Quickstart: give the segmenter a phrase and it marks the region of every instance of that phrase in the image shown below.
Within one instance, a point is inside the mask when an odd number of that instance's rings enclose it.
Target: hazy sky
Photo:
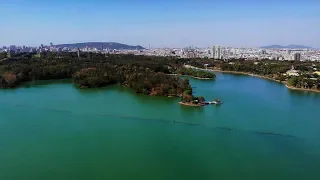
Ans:
[[[29,45],[49,44],[51,41],[55,44],[94,41],[117,42],[148,47],[149,43],[153,47],[179,47],[192,46],[205,47],[216,45],[242,47],[254,47],[275,44],[285,45],[290,44],[297,44],[320,47],[320,0],[0,0],[0,45],[22,44]]]

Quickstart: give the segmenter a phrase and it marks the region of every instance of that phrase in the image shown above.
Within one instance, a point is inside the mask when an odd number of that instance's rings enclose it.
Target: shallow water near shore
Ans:
[[[106,88],[81,90],[74,87],[69,80],[57,81],[43,81],[28,83],[21,88],[10,90],[0,90],[0,180],[33,179],[59,179],[63,180],[76,179],[115,179],[119,180],[130,179],[187,179],[250,179],[254,180],[275,179],[320,179],[320,173],[318,169],[320,165],[320,93],[314,93],[289,90],[282,84],[249,76],[217,73],[217,80],[190,80],[195,94],[204,96],[209,102],[218,97],[225,103],[221,106],[189,107],[178,105],[180,98],[153,97],[138,95],[127,88],[119,86],[111,86]]]

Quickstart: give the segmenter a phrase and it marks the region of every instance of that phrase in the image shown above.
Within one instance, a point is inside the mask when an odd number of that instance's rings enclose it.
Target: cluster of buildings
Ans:
[[[46,46],[42,44],[38,47],[20,46],[10,45],[12,46],[6,46],[0,47],[0,52],[20,53],[32,53],[49,52],[75,52],[76,50],[77,49],[73,49],[66,47],[56,47],[51,43],[50,42],[50,46]],[[87,51],[93,51],[93,49],[91,49]],[[83,51],[85,50],[84,48]]]
[[[314,49],[273,49],[251,48],[236,48],[228,47],[214,46],[211,48],[198,49],[190,50],[181,50],[185,53],[181,53],[181,57],[188,58],[196,57],[203,58],[208,57],[206,58],[223,59],[237,59],[258,60],[268,59],[271,60],[281,60],[304,61],[308,60],[313,61],[320,61],[320,50]],[[189,54],[191,51],[191,57]]]
[[[116,53],[129,53],[139,55],[162,56],[177,56],[183,58],[203,58],[226,59],[236,59],[259,60],[267,59],[272,60],[278,60],[307,61],[307,60],[314,61],[320,61],[320,49],[273,49],[251,48],[237,48],[217,46],[213,46],[212,48],[190,48],[192,47],[184,48],[167,48],[149,49],[137,51],[126,51],[124,50]]]
[[[51,42],[49,46],[43,45],[43,44],[38,47],[18,46],[13,45],[0,47],[0,52],[22,53],[26,53],[30,52],[31,53],[50,52],[75,52],[79,51],[84,52],[94,52],[99,53],[97,52],[108,53],[113,53],[118,54],[116,53],[123,54],[136,54],[140,52],[139,50],[123,50],[111,49],[100,47],[102,48],[88,47],[80,48],[60,47],[54,46]]]
[[[20,53],[37,53],[46,51],[59,52],[63,51],[63,48],[56,48],[52,45],[53,46],[47,46],[41,45],[38,47],[22,46],[18,46],[13,45],[9,46],[6,46],[0,47],[0,52]],[[69,49],[64,49],[65,51],[69,51]]]
[[[37,52],[37,48],[33,47],[21,46],[10,45],[12,46],[5,47],[7,46],[0,47],[0,52],[12,52],[16,53],[23,52]]]
[[[285,73],[284,75],[291,76],[300,76],[301,74],[301,72],[300,71],[295,69],[293,65],[292,68]],[[316,68],[316,66],[314,63],[312,66],[313,70],[313,74],[315,74],[319,76],[320,78],[320,70]],[[309,79],[317,80],[318,79],[312,78]]]
[[[78,48],[60,47],[56,47],[52,43],[48,46],[42,45],[38,47],[16,46],[0,47],[0,52],[37,52],[37,53],[45,51],[58,52],[75,52],[79,51],[84,52],[96,52],[116,54],[132,54],[137,55],[160,56],[175,56],[183,58],[203,58],[226,59],[236,59],[259,60],[265,59],[276,60],[285,60],[304,61],[308,60],[313,61],[320,61],[320,50],[314,49],[273,49],[251,48],[234,48],[230,47],[214,46],[211,48],[195,48],[191,47],[183,48],[158,48],[138,50],[113,49],[103,48],[93,48],[87,47],[79,49]]]

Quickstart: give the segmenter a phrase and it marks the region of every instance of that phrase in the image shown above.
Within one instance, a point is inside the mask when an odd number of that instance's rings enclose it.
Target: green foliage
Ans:
[[[15,87],[24,81],[37,80],[45,80],[69,78],[73,78],[73,83],[82,88],[90,88],[106,86],[110,84],[118,83],[128,86],[138,93],[161,96],[181,96],[185,90],[190,90],[192,95],[192,89],[188,80],[184,80],[179,77],[167,75],[173,73],[169,70],[174,69],[178,65],[173,63],[172,59],[163,57],[136,56],[130,55],[110,55],[106,56],[102,54],[92,53],[90,55],[82,54],[79,60],[76,53],[55,53],[43,52],[39,58],[33,54],[17,54],[13,57],[0,63],[0,88],[7,88]]]
[[[202,96],[199,96],[198,98],[199,102],[204,102],[205,100],[206,99]]]
[[[185,63],[196,67],[203,68],[204,64],[208,64],[208,67],[217,69],[225,71],[231,71],[248,73],[268,77],[282,82],[287,80],[287,76],[283,75],[294,66],[296,70],[300,70],[302,74],[298,77],[294,77],[287,83],[290,85],[299,88],[316,89],[320,89],[320,78],[314,75],[310,76],[310,74],[313,74],[313,69],[312,65],[314,64],[320,69],[320,62],[300,61],[282,61],[262,60],[258,63],[255,63],[256,61],[240,59],[233,59],[226,62],[221,60],[203,59],[189,59],[187,60],[180,60]],[[314,80],[315,77],[318,80]]]
[[[183,87],[185,87],[184,90],[183,94],[192,95],[193,91],[192,92],[192,87],[190,86],[189,79],[187,78],[183,80]]]
[[[283,63],[260,63],[256,65],[253,61],[244,61],[242,62],[233,62],[235,63],[234,65],[226,63],[220,64],[220,68],[223,70],[230,71],[247,72],[260,75],[267,75],[271,74],[284,73],[291,68],[290,65],[287,65]]]
[[[86,68],[88,69],[83,69],[75,73],[72,78],[74,83],[79,85],[82,88],[86,88],[91,87],[89,88],[100,87],[105,86],[116,82],[116,80],[106,74],[104,74],[104,71],[96,68]]]
[[[288,80],[288,84],[291,86],[296,87],[299,81],[299,78],[294,76],[292,77]]]
[[[175,72],[178,74],[190,76],[202,78],[207,78],[214,79],[216,77],[214,73],[206,72],[207,71],[194,70],[190,68],[180,68]]]
[[[184,94],[182,98],[184,100],[182,101],[190,102],[194,100],[194,97],[192,95],[188,94]]]
[[[42,56],[40,55],[42,54],[38,53],[33,56],[36,58],[40,58]]]
[[[192,90],[190,89],[186,89],[188,90],[185,90],[183,94],[193,95],[192,94]]]
[[[152,95],[173,96],[185,94],[192,95],[192,89],[188,79],[183,80],[179,77],[167,75],[169,74],[176,73],[204,78],[216,78],[213,73],[183,68],[184,63],[201,68],[206,64],[211,68],[213,67],[224,70],[246,72],[265,76],[269,76],[282,81],[286,80],[286,76],[282,75],[293,65],[303,71],[302,75],[291,83],[296,87],[311,88],[320,88],[319,77],[313,76],[308,76],[312,71],[312,65],[314,62],[306,62],[272,61],[266,60],[262,61],[258,64],[254,64],[254,61],[246,61],[239,59],[226,62],[218,60],[206,59],[183,59],[172,57],[139,56],[131,55],[120,55],[92,53],[81,52],[79,59],[76,52],[62,52],[58,53],[50,52],[43,52],[40,57],[32,53],[12,53],[11,58],[7,58],[7,53],[0,53],[0,88],[10,88],[18,86],[23,82],[33,80],[47,80],[68,78],[72,78],[74,83],[81,87],[99,87],[117,83],[125,85],[140,93]],[[310,78],[319,78],[316,80],[310,80]],[[318,68],[320,63],[315,63]],[[233,65],[228,63],[233,61]]]
[[[287,77],[285,75],[281,74],[276,74],[275,80],[277,80],[281,82],[286,81]]]
[[[11,88],[16,87],[19,83],[20,80],[18,79],[20,78],[16,77],[18,76],[12,73],[7,72],[3,74],[1,79],[0,80],[0,86],[6,88]]]
[[[2,52],[1,54],[0,52],[0,60],[7,58],[7,53],[6,52]]]

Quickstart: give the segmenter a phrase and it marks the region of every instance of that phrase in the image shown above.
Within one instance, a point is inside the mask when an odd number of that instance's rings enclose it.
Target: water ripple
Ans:
[[[85,114],[87,115],[98,116],[113,117],[125,119],[131,119],[142,120],[155,121],[169,123],[181,124],[193,126],[201,126],[206,128],[215,129],[231,132],[234,132],[245,131],[259,135],[270,136],[286,137],[291,138],[298,138],[298,137],[291,135],[284,134],[271,132],[255,131],[237,129],[230,127],[208,127],[204,125],[197,123],[182,121],[170,120],[166,119],[148,118],[132,116],[126,116],[114,114],[106,114],[92,113],[90,114]],[[19,108],[25,108],[36,109],[60,113],[70,113],[77,114],[70,110],[55,108],[36,107],[28,105],[19,104],[15,104],[5,103],[0,101],[1,104],[4,104],[8,106]]]

